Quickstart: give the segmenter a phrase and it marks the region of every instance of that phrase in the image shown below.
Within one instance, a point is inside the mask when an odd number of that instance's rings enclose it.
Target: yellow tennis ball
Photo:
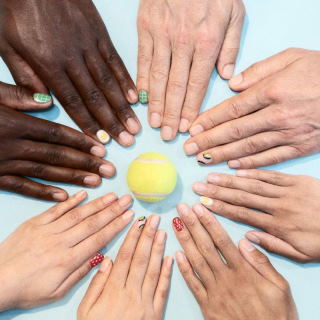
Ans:
[[[162,154],[152,152],[150,153],[146,153],[141,155],[132,162],[128,168],[127,177],[128,186],[136,198],[146,202],[157,202],[164,199],[175,190],[177,179],[177,172],[175,167],[169,158]]]

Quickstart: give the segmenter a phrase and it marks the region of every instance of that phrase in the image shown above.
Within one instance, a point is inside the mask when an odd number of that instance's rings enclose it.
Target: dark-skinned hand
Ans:
[[[71,117],[86,134],[104,143],[108,142],[107,132],[122,145],[127,146],[134,144],[134,135],[140,131],[140,124],[129,104],[137,102],[137,91],[121,59],[115,49],[109,36],[106,28],[99,14],[91,0],[69,0],[63,1],[37,0],[32,1],[6,0],[0,0],[0,53],[12,73],[16,83],[30,89],[34,92],[46,93],[48,88],[53,92]]]

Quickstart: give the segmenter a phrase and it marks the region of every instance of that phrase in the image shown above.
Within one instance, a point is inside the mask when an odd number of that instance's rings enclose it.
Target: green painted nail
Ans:
[[[140,90],[139,95],[139,99],[140,103],[145,104],[149,103],[148,102],[148,92],[144,90]]]
[[[212,159],[212,155],[208,153],[204,153],[206,154],[203,154],[203,158],[207,160],[211,160]]]
[[[52,99],[50,95],[38,93],[35,93],[33,96],[34,101],[41,104],[45,104],[51,101],[51,99]]]

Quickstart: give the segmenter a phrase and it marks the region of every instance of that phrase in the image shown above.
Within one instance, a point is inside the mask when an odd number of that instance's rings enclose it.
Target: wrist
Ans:
[[[11,273],[13,272],[8,272],[7,268],[2,266],[0,266],[0,312],[7,311],[5,310],[13,309],[15,306],[15,293],[14,295],[15,290],[13,288],[13,281],[15,278],[14,274]]]

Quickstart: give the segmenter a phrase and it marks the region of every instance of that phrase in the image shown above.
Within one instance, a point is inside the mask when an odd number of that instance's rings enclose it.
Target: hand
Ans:
[[[152,215],[146,223],[146,217],[141,217],[132,227],[127,236],[120,250],[113,266],[111,261],[106,259],[102,265],[99,271],[92,281],[86,294],[79,307],[78,314],[78,320],[98,320],[102,319],[113,320],[159,320],[163,318],[164,309],[168,294],[173,259],[167,256],[162,264],[166,238],[166,233],[162,230],[157,231],[160,218],[156,215]]]
[[[139,49],[137,86],[140,93],[140,101],[145,103],[149,102],[149,124],[155,128],[161,127],[161,135],[164,140],[174,140],[178,130],[183,133],[189,130],[190,126],[197,116],[207,89],[211,75],[216,64],[219,73],[223,78],[228,79],[232,76],[239,48],[241,33],[245,11],[242,0],[193,0],[189,1],[177,0],[168,1],[162,0],[141,0],[138,19]]]
[[[30,180],[24,177],[32,177],[52,181],[68,183],[90,187],[97,187],[101,182],[100,176],[111,177],[115,174],[115,168],[111,163],[100,158],[105,154],[104,146],[83,134],[65,126],[30,116],[0,105],[0,189],[6,190],[41,199],[57,201],[65,201],[69,195],[60,188],[49,186]]]
[[[178,209],[181,218],[173,219],[173,224],[177,237],[186,253],[177,252],[176,258],[181,273],[198,302],[206,320],[241,320],[254,319],[265,320],[276,319],[297,320],[298,316],[288,283],[273,267],[266,256],[257,250],[246,240],[240,240],[239,251],[230,238],[212,214],[200,204],[196,205],[192,211],[186,204],[179,204]]]
[[[2,290],[7,293],[0,296],[0,311],[16,308],[29,308],[41,305],[57,300],[66,294],[71,288],[76,283],[88,273],[93,266],[102,261],[103,256],[95,253],[112,240],[133,218],[133,212],[129,209],[132,199],[129,195],[117,199],[116,195],[111,193],[82,206],[77,207],[86,197],[86,193],[81,191],[63,203],[57,205],[40,215],[33,218],[22,224],[19,228],[0,244],[0,281]]]
[[[260,245],[269,251],[303,263],[312,261],[320,262],[320,202],[319,198],[320,192],[320,180],[305,176],[294,176],[270,171],[256,170],[239,170],[236,177],[223,174],[209,174],[207,183],[194,183],[194,191],[202,195],[200,200],[206,207],[220,215],[248,224],[266,231],[251,231],[246,235],[248,239]],[[250,208],[261,210],[259,212]]]
[[[234,90],[243,92],[199,116],[192,126],[190,132],[193,137],[186,142],[185,148],[186,154],[198,154],[198,162],[205,164],[213,164],[229,160],[230,168],[253,168],[270,165],[291,159],[315,153],[320,151],[320,52],[300,49],[290,49],[283,52],[252,66],[241,74],[230,80],[230,87]]]
[[[100,16],[91,0],[68,0],[61,2],[46,0],[25,1],[13,0],[0,0],[1,20],[0,31],[0,53],[8,66],[18,84],[30,88],[35,92],[44,92],[46,86],[52,90],[71,117],[86,134],[104,143],[108,141],[108,135],[100,130],[105,130],[121,144],[127,146],[133,144],[135,135],[140,129],[140,124],[128,102],[133,103],[137,102],[137,91],[121,59],[114,48],[104,24]]]

